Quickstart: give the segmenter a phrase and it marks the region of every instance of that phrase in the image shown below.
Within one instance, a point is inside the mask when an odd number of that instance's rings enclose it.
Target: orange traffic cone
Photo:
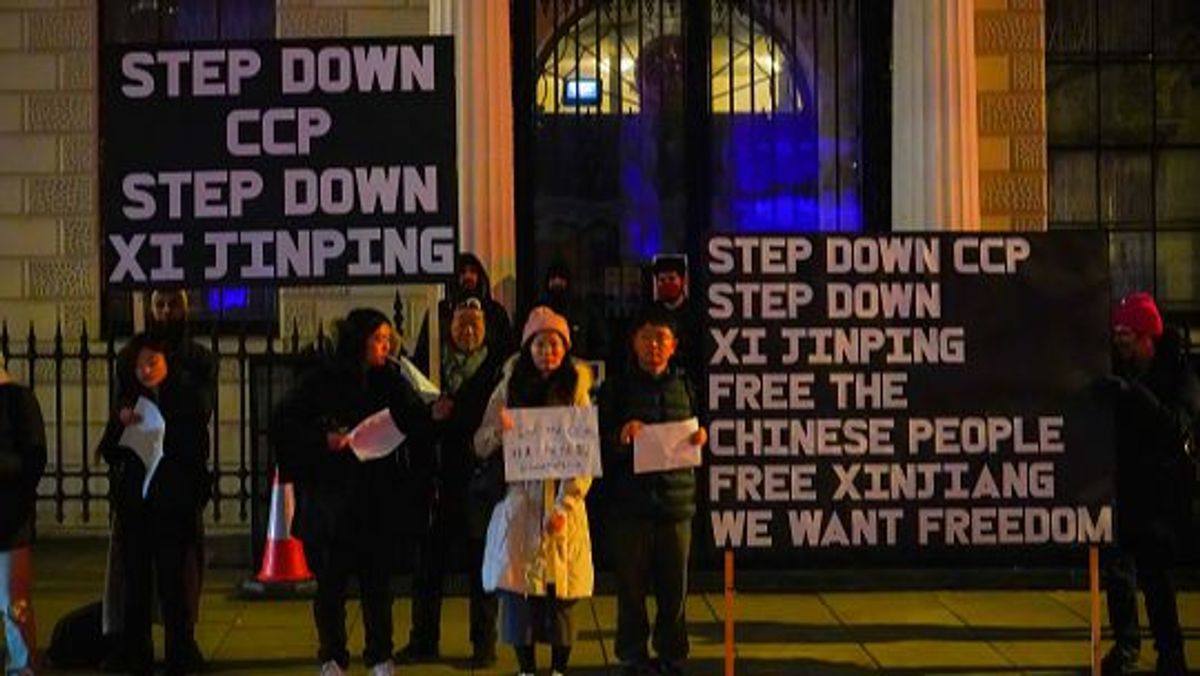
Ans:
[[[290,527],[294,510],[293,486],[289,483],[282,483],[277,469],[273,476],[271,499],[265,545],[260,569],[254,580],[247,580],[243,586],[246,591],[255,592],[304,591],[306,587],[311,588],[314,577],[307,565],[301,541],[291,535]]]

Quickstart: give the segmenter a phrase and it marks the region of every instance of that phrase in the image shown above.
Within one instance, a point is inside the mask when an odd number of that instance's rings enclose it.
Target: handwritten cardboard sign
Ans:
[[[510,482],[547,479],[560,479],[581,476],[602,476],[597,408],[593,407],[560,407],[526,408],[510,409],[514,422],[514,428],[503,433],[503,443],[506,479]]]

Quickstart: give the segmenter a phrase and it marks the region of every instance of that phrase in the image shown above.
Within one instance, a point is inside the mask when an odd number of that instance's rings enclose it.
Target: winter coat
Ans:
[[[501,589],[519,594],[545,596],[549,584],[554,583],[556,598],[577,599],[591,596],[594,588],[594,570],[585,498],[591,484],[591,476],[562,480],[532,481],[509,483],[505,497],[494,509],[487,533],[482,574],[484,588],[490,591]],[[503,378],[494,391],[474,441],[476,454],[484,458],[501,451],[502,435],[499,411],[507,405],[508,382],[517,358],[513,357],[505,366]],[[585,363],[571,360],[578,376],[572,402],[547,402],[547,405],[590,406],[591,373]],[[560,534],[550,535],[545,532],[543,525],[556,508],[566,515],[566,526]]]
[[[39,405],[33,393],[10,380],[4,370],[0,368],[0,552],[30,546],[35,540],[36,491],[47,462],[47,451],[44,424]]]
[[[1190,491],[1194,489],[1194,477],[1187,474],[1194,471],[1183,458],[1184,436],[1200,422],[1200,385],[1183,352],[1181,336],[1169,327],[1155,347],[1154,358],[1144,374],[1127,376],[1127,386],[1118,393],[1115,407],[1117,515],[1119,540],[1123,546],[1155,552],[1175,551],[1190,516]]]
[[[696,509],[696,480],[693,468],[687,468],[664,472],[635,474],[633,467],[633,444],[621,444],[620,431],[627,422],[635,419],[647,424],[682,421],[698,415],[698,404],[691,385],[676,366],[671,367],[658,379],[635,365],[627,373],[606,383],[601,392],[601,430],[604,449],[604,481],[611,512],[615,517],[675,521],[692,518]]]
[[[491,297],[491,282],[486,270],[477,257],[469,253],[460,253],[456,265],[456,273],[470,264],[480,271],[478,286],[478,292],[485,319],[485,340],[490,352],[505,358],[517,349],[517,340],[508,314],[505,307]],[[450,342],[449,332],[454,310],[455,299],[459,291],[456,280],[444,299],[439,302],[437,308],[442,350],[448,349]],[[430,329],[427,316],[421,326],[413,356],[413,362],[428,373],[432,370],[430,362]]]
[[[184,370],[171,369],[155,393],[134,381],[130,388],[117,402],[100,443],[100,452],[110,467],[110,494],[118,516],[146,500],[154,510],[178,515],[196,513],[203,509],[212,494],[211,476],[208,470],[209,439],[208,424],[212,414],[211,401],[202,389],[194,386]],[[117,417],[121,408],[134,408],[138,397],[145,397],[159,408],[166,425],[163,443],[163,454],[144,499],[142,495],[143,482],[147,469],[131,449],[121,446],[119,442],[125,427]]]
[[[401,453],[394,452],[382,458],[360,462],[351,450],[329,451],[326,434],[332,431],[348,431],[379,410],[388,408],[398,428],[408,436],[404,444],[427,450],[432,429],[429,411],[397,366],[391,363],[364,372],[339,360],[331,360],[308,374],[277,404],[270,434],[282,476],[294,482],[296,499],[293,528],[299,538],[310,543],[356,542],[373,538],[380,544],[393,541],[399,530],[399,518],[416,521],[417,515],[396,506],[403,476],[400,463]]]

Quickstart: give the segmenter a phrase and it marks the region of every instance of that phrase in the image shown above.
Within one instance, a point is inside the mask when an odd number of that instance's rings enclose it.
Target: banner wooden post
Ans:
[[[1096,544],[1089,547],[1089,587],[1090,609],[1090,653],[1091,673],[1095,676],[1099,676],[1101,672],[1101,635],[1099,567],[1099,548]]]
[[[734,623],[734,554],[731,549],[727,549],[724,554],[724,620],[725,624],[724,657],[724,676],[734,676],[734,648],[735,644]]]

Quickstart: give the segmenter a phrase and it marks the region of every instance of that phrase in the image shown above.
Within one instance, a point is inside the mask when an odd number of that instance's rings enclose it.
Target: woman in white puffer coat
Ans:
[[[498,592],[501,604],[501,639],[514,646],[522,675],[535,673],[534,642],[551,643],[554,674],[564,674],[576,632],[572,609],[575,601],[593,595],[594,573],[585,499],[592,477],[582,476],[564,480],[527,481],[508,484],[506,496],[494,509],[488,528],[482,574],[485,590]],[[504,366],[504,376],[494,392],[474,441],[475,452],[481,459],[501,451],[502,433],[513,425],[508,409],[555,406],[589,406],[592,379],[589,367],[569,357],[570,333],[566,319],[547,308],[538,306],[530,314],[523,331],[521,351]]]

